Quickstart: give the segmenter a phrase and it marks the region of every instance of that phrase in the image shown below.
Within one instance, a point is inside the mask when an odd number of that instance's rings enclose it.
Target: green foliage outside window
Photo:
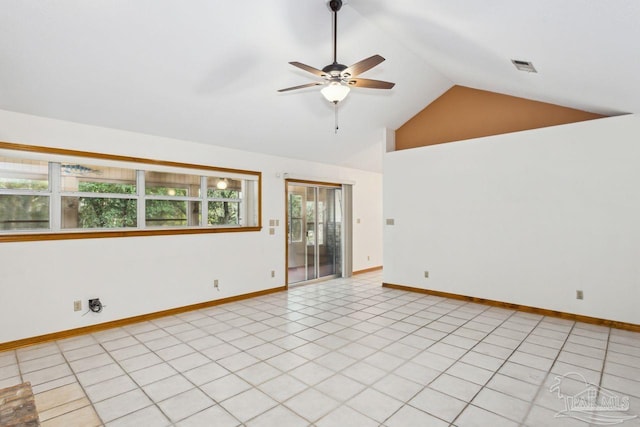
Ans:
[[[3,178],[2,178],[0,178],[0,189],[13,189],[30,190],[43,191],[48,190],[48,182],[46,179],[42,180],[30,179]]]
[[[49,195],[0,195],[0,230],[19,230],[40,229],[49,227]],[[48,190],[48,180],[0,178],[0,188],[11,190],[27,190],[44,191]]]
[[[211,201],[208,205],[208,225],[239,225],[239,202],[220,200],[222,201]],[[239,192],[235,190],[214,190],[208,189],[208,196],[223,199],[235,199],[239,198]]]
[[[0,195],[0,230],[17,230],[44,229],[49,228],[49,197],[44,195]]]
[[[137,221],[137,204],[135,199],[115,198],[80,197],[78,201],[78,228],[117,228],[136,227]],[[128,184],[93,182],[78,182],[78,191],[90,193],[111,194],[127,194],[136,195],[136,185]],[[69,200],[69,204],[74,202]],[[74,199],[76,198],[65,198],[66,199]]]

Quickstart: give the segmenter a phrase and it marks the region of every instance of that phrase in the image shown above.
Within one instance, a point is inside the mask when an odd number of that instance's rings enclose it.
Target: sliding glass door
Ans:
[[[319,278],[335,276],[341,274],[342,244],[342,191],[340,187],[322,186],[293,182],[289,182],[287,186],[288,264],[288,284],[313,280]]]

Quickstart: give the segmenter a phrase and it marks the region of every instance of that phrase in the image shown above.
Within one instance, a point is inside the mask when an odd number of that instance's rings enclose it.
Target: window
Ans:
[[[289,229],[289,241],[292,243],[302,242],[302,227],[303,223],[302,214],[302,202],[303,196],[299,194],[290,194],[290,198],[289,205],[290,209],[289,216],[290,220]]]
[[[260,226],[260,173],[105,155],[54,149],[35,149],[23,151],[24,146],[0,142],[0,241],[17,241],[23,235],[34,241],[34,234],[50,235],[45,239],[94,237],[96,232],[102,232],[106,238],[110,231],[118,231],[117,236],[148,234],[215,232],[231,229],[235,231],[258,231]]]
[[[73,163],[61,163],[60,167],[61,197],[61,229],[97,229],[120,228],[137,228],[137,198],[136,171],[132,169],[112,167],[104,167],[92,165]],[[57,164],[53,164],[55,172]]]
[[[150,171],[145,171],[145,221],[148,227],[172,227],[199,226],[201,221],[201,177],[197,175],[191,175],[175,173],[169,173]]]
[[[243,192],[243,183],[239,180],[217,177],[207,178],[207,221],[209,225],[236,225],[241,223],[244,212],[241,205]]]
[[[50,192],[49,187],[49,167],[47,162],[7,157],[0,155],[0,231],[36,230],[49,228]]]

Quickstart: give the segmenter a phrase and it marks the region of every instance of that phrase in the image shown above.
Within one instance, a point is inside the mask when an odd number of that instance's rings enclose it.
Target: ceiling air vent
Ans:
[[[511,61],[518,70],[527,72],[536,73],[537,73],[537,71],[534,67],[532,63],[533,62],[512,59]]]

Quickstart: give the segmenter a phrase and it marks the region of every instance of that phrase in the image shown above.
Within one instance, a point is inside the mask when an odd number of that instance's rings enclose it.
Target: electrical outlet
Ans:
[[[271,270],[271,277],[274,278],[275,278],[275,270]]]
[[[425,278],[429,278],[429,271],[424,271],[424,276]]]
[[[271,235],[275,235],[275,229],[272,227],[270,227],[269,230],[269,234]]]
[[[82,309],[82,301],[80,300],[76,300],[73,305],[74,309],[75,312],[83,310]]]
[[[576,299],[581,300],[585,299],[584,298],[584,295],[582,290],[577,290],[576,293]]]

